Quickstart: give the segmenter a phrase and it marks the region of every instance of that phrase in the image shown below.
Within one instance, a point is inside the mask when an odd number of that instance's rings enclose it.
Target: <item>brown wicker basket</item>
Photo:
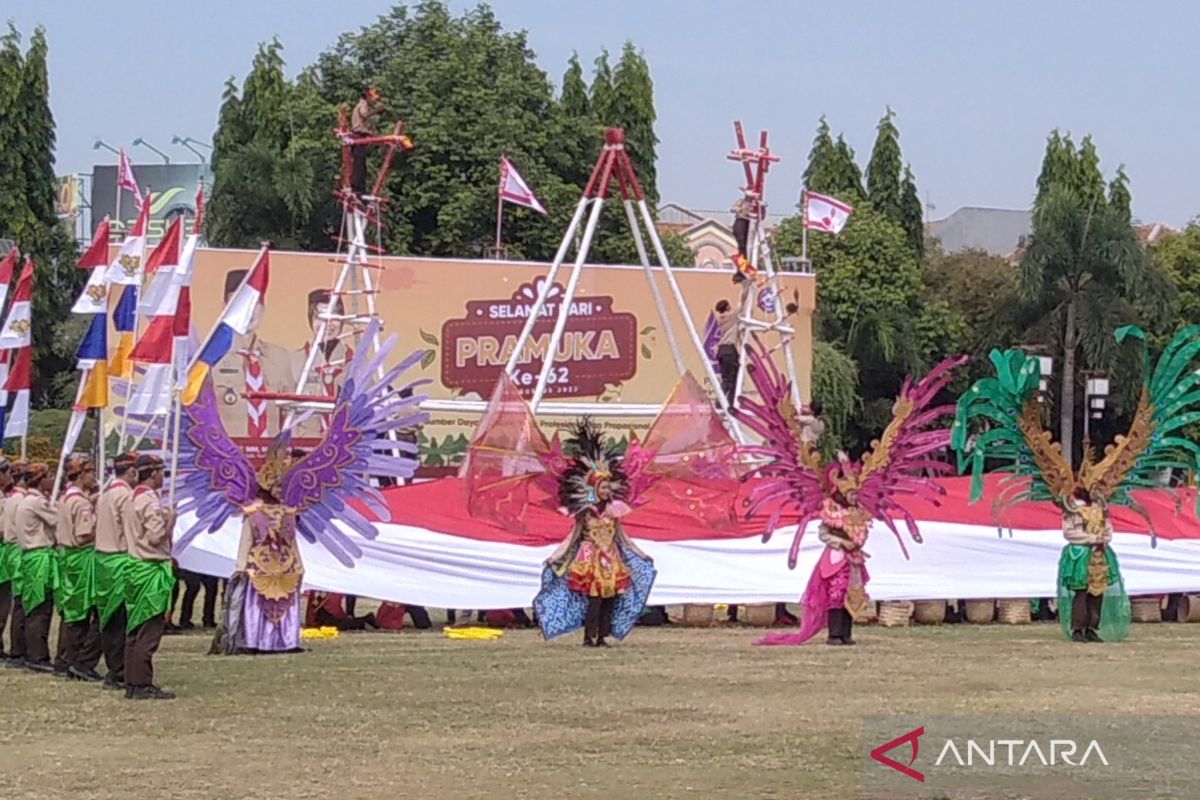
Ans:
[[[885,627],[900,627],[909,625],[914,609],[914,603],[910,601],[887,601],[879,603],[879,624]]]
[[[1160,623],[1162,619],[1160,599],[1157,595],[1150,597],[1137,597],[1131,598],[1132,612],[1132,621],[1142,623]]]
[[[1200,622],[1200,595],[1183,595],[1180,599],[1177,610],[1177,621],[1181,623]]]
[[[750,604],[742,607],[742,615],[741,619],[747,624],[754,627],[771,627],[775,619],[775,603],[766,603],[764,604]]]
[[[714,620],[714,607],[710,605],[689,604],[684,606],[683,613],[683,625],[694,627],[708,627],[712,625]]]
[[[1026,598],[1006,598],[996,600],[997,620],[1003,624],[1018,625],[1031,623],[1031,615],[1030,600]]]
[[[945,600],[919,600],[914,602],[913,623],[924,625],[938,625],[943,623],[945,619],[947,604]]]
[[[979,599],[965,600],[965,615],[968,622],[974,624],[989,624],[993,622],[995,611],[995,601],[992,599],[983,600]]]
[[[868,602],[862,612],[852,616],[854,624],[866,624],[878,620],[878,614],[879,604],[874,602]]]

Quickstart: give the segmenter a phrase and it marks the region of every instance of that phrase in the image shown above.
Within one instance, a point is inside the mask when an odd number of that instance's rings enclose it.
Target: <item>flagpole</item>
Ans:
[[[226,303],[222,311],[210,328],[205,338],[201,340],[200,346],[188,361],[186,375],[197,362],[205,347],[209,342],[224,318],[230,303]],[[269,247],[269,243],[264,242],[253,263],[246,273],[241,282],[233,294],[229,295],[231,302],[243,288],[247,285],[255,270],[259,266]]]
[[[97,461],[100,489],[104,489],[107,477],[106,450],[104,423],[104,407],[96,408],[95,433],[97,440]]]
[[[498,191],[497,215],[497,219],[495,245],[494,251],[498,258],[501,251],[502,231],[503,197]]]
[[[802,263],[805,269],[811,272],[808,256],[808,201],[806,188],[802,188],[801,193],[802,221]]]
[[[51,499],[51,504],[57,500],[61,486],[65,461],[68,456],[67,447],[69,442],[70,422],[64,436],[54,482]],[[91,374],[91,370],[81,371],[79,384],[75,401],[72,407],[73,414],[81,404],[86,386]]]
[[[181,400],[178,382],[177,353],[178,338],[173,335],[171,346],[171,372],[169,385],[170,389],[169,395],[172,400],[172,405],[164,422],[165,427],[163,445],[170,448],[170,480],[168,492],[168,508],[173,510],[176,496],[177,475],[181,417]],[[175,315],[179,315],[177,306]],[[173,424],[171,419],[173,415]]]
[[[140,325],[141,314],[140,309],[142,297],[146,286],[145,275],[145,266],[147,251],[147,241],[149,233],[149,212],[146,216],[147,225],[143,235],[142,251],[138,266],[141,273],[139,281],[136,285],[137,291],[134,313],[134,327],[132,331],[133,338],[136,344]],[[118,439],[118,451],[123,450],[130,411],[130,405],[134,395],[136,380],[136,369],[131,361],[124,411]],[[149,204],[152,199],[152,186],[147,186],[139,201],[143,204]],[[139,208],[139,219],[141,214],[141,208]],[[120,346],[120,336],[118,342],[118,349]]]

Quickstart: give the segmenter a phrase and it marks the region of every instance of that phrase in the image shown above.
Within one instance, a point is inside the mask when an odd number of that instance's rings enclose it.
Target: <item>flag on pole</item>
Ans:
[[[201,181],[196,195],[195,202],[196,213],[193,222],[193,228],[192,233],[198,235],[202,233],[202,225],[205,206],[205,187],[203,181]]]
[[[7,298],[9,288],[19,255],[18,249],[14,246],[5,257],[4,259],[0,260],[0,310],[2,310]]]
[[[853,211],[853,207],[835,198],[810,192],[805,189],[804,194],[804,220],[806,228],[838,235],[844,227]]]
[[[503,200],[518,205],[532,209],[542,214],[547,214],[547,211],[506,156],[502,155],[500,166],[499,197]]]
[[[12,407],[7,416],[4,429],[4,438],[17,438],[26,436],[28,429],[31,381],[32,345],[26,345],[16,350],[15,358],[3,387],[5,392],[14,392],[15,396]]]
[[[33,286],[34,265],[32,259],[27,258],[17,283],[12,303],[2,329],[0,329],[0,350],[4,350],[28,347],[31,343],[31,305]]]
[[[149,203],[143,205],[133,229],[125,238],[115,258],[109,265],[106,276],[109,283],[128,286],[140,286],[143,275],[143,263],[145,255],[146,239],[150,209]]]
[[[191,405],[197,398],[204,381],[210,371],[232,348],[235,334],[245,335],[249,330],[253,316],[258,306],[264,302],[269,283],[269,252],[264,252],[254,268],[250,270],[240,287],[227,304],[214,330],[202,346],[195,362],[189,369],[186,386],[182,398],[183,405]]]
[[[120,189],[127,190],[134,194],[137,208],[141,210],[145,204],[135,177],[130,160],[122,147],[119,151],[119,166],[117,180]]]
[[[88,280],[71,310],[78,314],[106,314],[108,309],[108,284],[110,223],[107,217],[99,225],[90,245],[77,264],[78,268],[91,270]]]
[[[112,313],[113,328],[119,334],[116,350],[108,362],[108,372],[111,377],[128,380],[133,377],[133,365],[129,358],[133,349],[137,323],[137,308],[138,286],[125,286],[118,302]]]
[[[139,308],[143,315],[150,316],[150,322],[130,354],[130,361],[144,365],[143,377],[129,400],[128,411],[133,414],[152,415],[168,413],[171,405],[173,360],[176,339],[175,334],[181,292],[185,276],[190,284],[191,263],[194,256],[196,234],[189,235],[185,248],[187,259],[186,264],[179,251],[179,235],[182,227],[181,220],[177,218],[171,227],[171,231],[147,261],[147,273],[151,275],[151,287]],[[186,313],[190,318],[190,302]]]
[[[182,224],[182,217],[175,217],[163,238],[147,258],[144,270],[148,283],[138,303],[138,312],[144,316],[154,316],[175,279],[175,273],[180,261],[180,247]]]

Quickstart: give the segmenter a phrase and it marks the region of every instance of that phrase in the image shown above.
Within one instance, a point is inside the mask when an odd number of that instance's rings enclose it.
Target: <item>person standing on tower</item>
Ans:
[[[383,110],[383,104],[381,94],[378,88],[372,87],[363,91],[360,98],[353,108],[350,121],[351,133],[354,139],[368,138],[377,136],[377,121]],[[355,196],[361,200],[366,195],[368,144],[351,144],[352,164],[351,189]]]

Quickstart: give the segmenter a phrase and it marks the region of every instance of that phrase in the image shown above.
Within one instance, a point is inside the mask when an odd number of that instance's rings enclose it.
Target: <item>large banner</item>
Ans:
[[[438,399],[486,400],[512,352],[548,269],[547,264],[387,257],[378,275],[378,311],[387,332],[400,335],[402,353],[427,349],[416,373],[433,382],[419,391]],[[662,404],[680,379],[642,267],[585,266],[566,330],[554,356],[547,399],[576,402]],[[349,317],[363,310],[366,295],[348,292],[335,299],[332,310],[328,293],[337,276],[339,259],[328,254],[271,253],[269,291],[255,330],[236,345],[212,373],[227,430],[248,442],[275,436],[288,412],[281,403],[247,400],[248,391],[296,392],[322,315]],[[197,256],[193,293],[194,325],[201,338],[210,330],[226,299],[256,255],[250,251],[203,249]],[[721,298],[737,304],[740,290],[730,282],[730,272],[681,268],[676,274],[696,327],[712,353],[716,349],[714,307]],[[436,412],[420,436],[425,466],[446,467],[460,463],[478,421],[477,412]],[[324,347],[317,348],[301,394],[334,395],[354,346],[348,322],[334,321],[328,327]],[[807,399],[811,366],[811,323],[815,302],[815,280],[811,275],[789,274],[781,278],[781,293],[789,299],[798,291],[800,310],[787,321],[797,330],[792,342],[802,394]],[[571,267],[566,264],[551,289],[550,299],[518,359],[516,382],[527,396],[532,395]],[[690,369],[703,384],[708,382],[662,274],[655,273],[671,322]],[[605,416],[600,420],[620,438],[649,428],[652,417]],[[323,420],[317,414],[300,426],[299,439],[319,437]],[[547,430],[571,424],[570,418],[547,418],[542,421]]]
[[[179,215],[191,220],[195,215],[195,198],[201,182],[211,190],[213,180],[210,166],[203,164],[144,164],[132,166],[135,178],[142,192],[152,192],[151,213],[148,235],[150,243],[157,242],[164,234],[171,221]],[[117,197],[117,165],[94,165],[90,197],[92,234],[106,215],[111,219],[111,230],[114,237],[122,237],[136,222],[138,211],[133,193],[127,190],[122,192],[118,220]]]

